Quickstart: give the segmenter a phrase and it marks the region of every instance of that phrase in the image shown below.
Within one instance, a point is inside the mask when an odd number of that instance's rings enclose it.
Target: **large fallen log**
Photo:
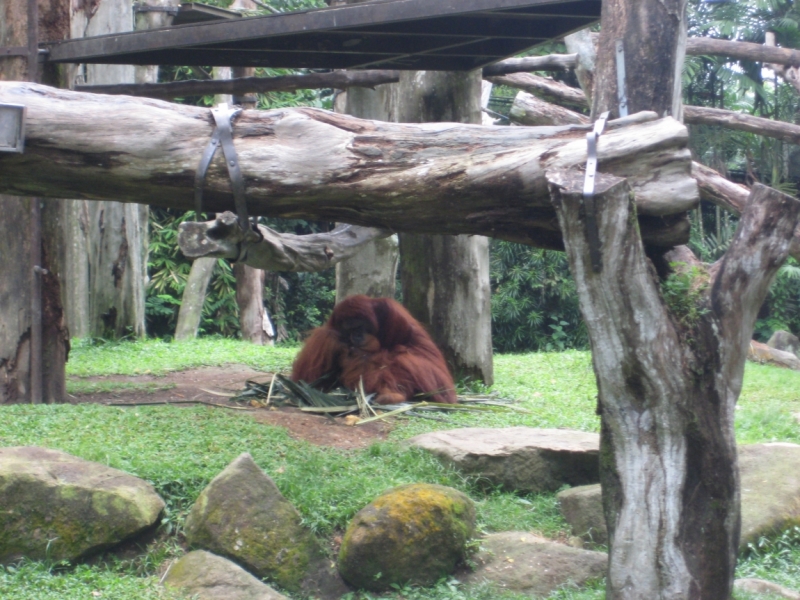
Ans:
[[[303,108],[243,112],[234,124],[234,140],[244,176],[250,214],[321,219],[416,233],[482,234],[549,248],[562,248],[561,236],[547,190],[546,171],[555,168],[582,168],[587,159],[586,125],[541,128],[491,127],[448,123],[400,124],[363,120],[318,109]],[[194,173],[214,128],[209,110],[148,99],[78,93],[29,83],[0,82],[0,102],[23,104],[27,109],[26,153],[0,156],[0,193],[59,198],[109,199],[185,209],[192,209]],[[691,170],[687,128],[671,118],[656,119],[654,114],[643,113],[609,124],[598,145],[600,169],[630,179],[640,215],[643,235],[649,244],[668,246],[686,242],[689,224],[680,215],[698,203],[698,192]],[[234,209],[228,171],[219,152],[207,172],[204,210],[218,212]]]

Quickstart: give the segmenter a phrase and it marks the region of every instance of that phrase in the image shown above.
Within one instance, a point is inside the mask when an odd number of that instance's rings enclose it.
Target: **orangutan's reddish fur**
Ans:
[[[403,402],[420,393],[435,393],[429,399],[436,402],[456,403],[454,383],[442,354],[421,324],[399,303],[389,298],[372,298],[362,295],[349,297],[337,305],[326,324],[313,331],[293,364],[292,380],[313,384],[324,377],[331,376],[348,389],[356,389],[362,377],[365,393],[376,393],[376,402],[380,404],[393,404]]]

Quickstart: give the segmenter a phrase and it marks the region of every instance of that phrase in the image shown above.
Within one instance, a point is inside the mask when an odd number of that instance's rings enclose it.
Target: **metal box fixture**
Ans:
[[[22,153],[24,149],[25,107],[21,105],[9,104],[0,104],[0,152],[5,152]]]
[[[595,23],[600,18],[601,0],[377,0],[371,2],[289,13],[174,26],[147,31],[93,37],[47,44],[49,62],[155,65],[256,66],[283,68],[437,70],[469,70],[482,67]]]

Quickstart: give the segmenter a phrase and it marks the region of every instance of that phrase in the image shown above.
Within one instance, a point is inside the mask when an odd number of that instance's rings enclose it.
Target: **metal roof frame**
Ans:
[[[601,0],[377,0],[372,2],[281,14],[201,23],[64,41],[46,45],[49,62],[226,66],[259,66],[279,68],[321,68],[425,70],[470,70],[484,66],[592,24],[600,18]]]

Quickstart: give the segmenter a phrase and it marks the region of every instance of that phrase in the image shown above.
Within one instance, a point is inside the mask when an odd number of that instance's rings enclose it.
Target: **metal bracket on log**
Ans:
[[[604,130],[609,114],[609,110],[600,115],[591,132],[587,134],[587,157],[586,170],[583,193],[583,200],[592,269],[596,274],[602,270],[602,261],[594,195],[598,159],[597,154],[597,140]]]
[[[250,223],[246,200],[246,191],[244,181],[232,137],[232,119],[241,113],[241,108],[229,108],[224,102],[211,110],[216,126],[212,133],[211,138],[203,153],[195,175],[195,185],[194,189],[196,217],[199,220],[202,209],[203,183],[209,166],[218,146],[221,146],[232,185],[238,224],[240,228],[245,234],[243,245],[262,240],[261,234]]]

